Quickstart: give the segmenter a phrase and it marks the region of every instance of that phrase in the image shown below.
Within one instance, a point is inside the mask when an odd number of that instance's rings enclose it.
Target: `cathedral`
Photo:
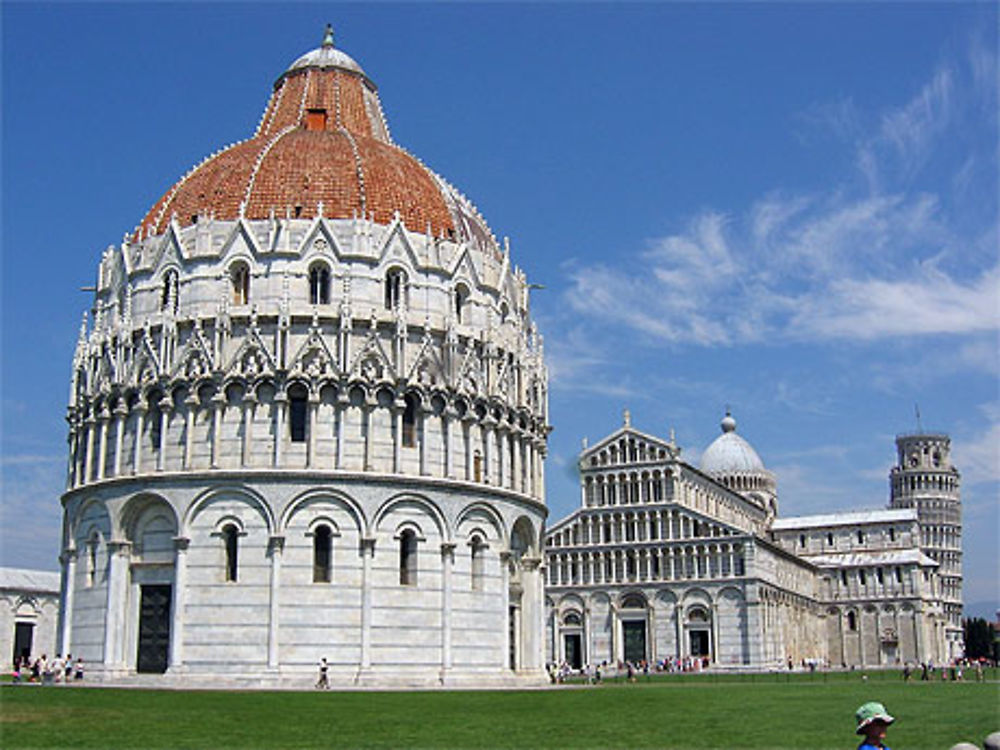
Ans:
[[[804,665],[888,667],[931,660],[939,664],[962,655],[961,602],[961,521],[958,471],[950,463],[950,440],[945,434],[919,434],[897,436],[897,463],[890,472],[891,499],[888,509],[781,518],[778,513],[777,479],[738,431],[735,419],[728,412],[721,422],[722,434],[706,449],[697,466],[686,461],[672,436],[669,441],[634,429],[627,411],[623,426],[580,454],[581,507],[546,531],[546,639],[548,659],[577,669],[590,665],[651,662],[724,669],[770,669]]]
[[[297,58],[277,79],[253,134],[206,157],[165,192],[131,234],[100,257],[91,320],[84,319],[74,357],[69,406],[69,476],[63,504],[60,651],[81,657],[96,680],[145,674],[269,683],[310,679],[325,657],[331,681],[341,684],[516,684],[544,679],[542,544],[548,395],[541,337],[529,315],[529,281],[468,198],[392,139],[376,85],[356,61],[336,47],[329,27],[321,46]]]

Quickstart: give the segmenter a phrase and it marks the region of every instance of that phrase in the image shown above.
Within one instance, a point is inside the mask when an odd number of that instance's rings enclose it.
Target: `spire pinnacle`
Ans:
[[[328,23],[325,28],[325,31],[321,46],[325,48],[330,48],[334,47],[334,35],[333,26]]]

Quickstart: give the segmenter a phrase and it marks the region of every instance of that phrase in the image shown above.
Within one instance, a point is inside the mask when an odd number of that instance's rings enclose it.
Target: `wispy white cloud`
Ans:
[[[968,336],[1000,330],[1000,264],[997,260],[998,231],[995,200],[985,203],[971,222],[967,205],[947,192],[955,188],[967,193],[984,175],[979,166],[985,159],[996,170],[996,147],[988,126],[969,119],[979,98],[995,96],[996,56],[980,49],[969,60],[941,66],[911,98],[899,106],[870,116],[868,132],[862,131],[863,116],[849,98],[812,111],[806,120],[822,121],[846,141],[846,153],[854,152],[857,170],[841,184],[805,195],[773,190],[739,211],[706,210],[689,219],[680,231],[650,241],[645,250],[615,265],[577,263],[569,267],[569,308],[585,318],[633,331],[652,341],[713,347],[770,341],[873,341],[944,334]],[[914,189],[912,179],[941,151],[950,151],[950,165],[938,166],[929,180],[936,190]],[[988,357],[980,350],[969,350],[968,364],[984,364]],[[994,71],[994,89],[977,83],[988,69]],[[979,139],[965,136],[970,129],[980,134]]]
[[[952,460],[961,469],[964,486],[982,483],[1000,483],[1000,404],[992,403],[981,406],[980,410],[989,422],[984,429],[976,433],[955,437],[952,446]],[[995,495],[990,502],[996,502]]]

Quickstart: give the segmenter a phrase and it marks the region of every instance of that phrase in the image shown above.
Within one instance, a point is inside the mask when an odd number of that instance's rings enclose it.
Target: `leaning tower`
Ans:
[[[950,462],[950,439],[946,434],[915,433],[896,436],[897,463],[890,472],[891,508],[916,508],[921,528],[921,549],[939,564],[940,593],[946,619],[946,635],[949,657],[961,656],[963,650],[962,625],[962,556],[960,482],[959,472]]]

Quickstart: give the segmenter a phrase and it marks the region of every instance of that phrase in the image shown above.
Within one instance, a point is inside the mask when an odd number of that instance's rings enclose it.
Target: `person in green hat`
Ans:
[[[857,723],[856,734],[864,735],[865,739],[859,746],[857,750],[891,750],[884,742],[888,726],[896,720],[887,711],[882,703],[876,702],[867,702],[857,709],[855,715]]]

